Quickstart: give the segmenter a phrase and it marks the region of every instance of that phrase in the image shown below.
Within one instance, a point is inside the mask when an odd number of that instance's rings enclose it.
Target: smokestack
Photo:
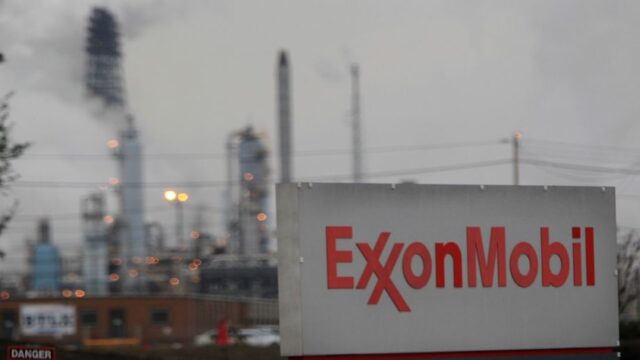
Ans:
[[[279,130],[279,141],[280,163],[281,176],[280,179],[282,183],[287,183],[291,182],[292,172],[291,151],[292,153],[291,132],[291,114],[290,91],[290,77],[289,66],[286,52],[283,49],[279,54],[277,70],[278,86],[278,108]]]
[[[352,90],[352,123],[353,129],[352,134],[353,138],[352,140],[353,152],[352,150],[353,158],[353,181],[357,183],[362,181],[363,176],[362,173],[362,150],[361,129],[360,106],[360,97],[359,78],[360,76],[359,67],[356,63],[351,66]]]

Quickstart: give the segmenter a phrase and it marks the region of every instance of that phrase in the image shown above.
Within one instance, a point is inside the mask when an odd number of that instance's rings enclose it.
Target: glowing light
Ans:
[[[108,224],[112,224],[114,221],[114,217],[110,215],[105,215],[103,218],[104,223]]]
[[[252,182],[250,181],[254,180],[254,175],[252,173],[248,172],[247,172],[243,174],[243,179],[247,182]]]
[[[131,278],[135,278],[139,276],[139,271],[135,269],[130,269],[128,272],[128,273]]]
[[[70,298],[73,294],[73,292],[69,289],[64,289],[62,292],[62,296],[66,298]]]
[[[517,140],[521,140],[523,135],[522,134],[520,131],[516,131],[514,134],[514,138]]]
[[[146,264],[150,265],[154,265],[159,263],[159,259],[157,257],[153,256],[148,256],[146,259]]]
[[[120,277],[117,273],[111,273],[109,276],[109,280],[112,282],[116,282],[119,281]]]
[[[176,199],[178,195],[176,191],[172,190],[166,190],[164,193],[164,197],[166,200],[171,202],[176,200]]]
[[[81,289],[76,289],[74,293],[76,298],[81,298],[85,297],[86,293],[85,291]]]
[[[188,193],[182,192],[177,195],[178,202],[185,202],[189,199],[189,195],[187,194]]]
[[[195,240],[195,239],[199,239],[201,235],[198,231],[192,231],[191,234],[191,238]]]
[[[0,292],[0,299],[3,300],[8,300],[10,297],[10,293],[7,291],[4,291]]]
[[[170,285],[175,286],[176,286],[180,284],[180,280],[176,277],[172,277],[169,281]]]
[[[268,217],[266,213],[262,212],[261,211],[258,215],[257,213],[256,219],[261,222],[266,221]]]
[[[120,179],[115,177],[110,177],[108,181],[111,186],[116,186],[120,184]]]
[[[202,260],[198,259],[194,259],[193,262],[195,264],[198,266],[200,266],[202,264]]]
[[[119,146],[120,145],[118,140],[116,139],[111,139],[107,141],[107,147],[112,150],[118,148]]]
[[[194,264],[196,263],[191,263],[189,267],[189,268],[191,271],[195,271],[198,270],[198,265]]]

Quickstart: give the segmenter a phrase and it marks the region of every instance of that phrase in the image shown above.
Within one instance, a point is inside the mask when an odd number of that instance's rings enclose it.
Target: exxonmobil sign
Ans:
[[[481,228],[477,226],[466,226],[466,241],[436,242],[431,250],[422,240],[408,243],[400,241],[390,242],[391,232],[381,231],[372,247],[368,242],[351,242],[366,264],[356,281],[355,276],[338,274],[338,263],[353,263],[354,250],[347,247],[338,249],[338,240],[353,240],[354,230],[352,226],[333,226],[326,226],[327,288],[332,289],[350,289],[365,290],[375,274],[377,279],[368,300],[369,305],[378,304],[383,293],[387,294],[399,312],[412,310],[390,276],[397,266],[401,269],[403,279],[409,287],[415,290],[424,289],[435,272],[435,288],[444,288],[447,275],[455,288],[482,286],[486,288],[507,286],[507,275],[515,285],[522,288],[529,288],[537,280],[545,287],[580,286],[595,286],[595,268],[594,227],[571,227],[571,237],[573,241],[568,248],[561,242],[551,240],[549,227],[540,226],[539,235],[532,233],[532,237],[539,237],[539,247],[528,241],[518,241],[507,255],[505,226],[491,226],[489,241],[483,241]],[[416,272],[411,264],[415,257],[421,262],[421,270]],[[559,264],[557,272],[552,271],[551,262],[555,256]],[[452,266],[449,272],[444,268],[447,257],[451,260]],[[525,258],[528,265],[524,271],[519,264],[521,258]],[[382,253],[389,247],[387,259],[383,259]],[[468,280],[463,282],[463,272]],[[583,272],[586,278],[583,282]]]
[[[412,184],[302,184],[277,185],[278,256],[281,350],[283,356],[474,352],[587,349],[615,347],[618,339],[617,303],[615,193],[614,188],[584,187],[420,185]]]

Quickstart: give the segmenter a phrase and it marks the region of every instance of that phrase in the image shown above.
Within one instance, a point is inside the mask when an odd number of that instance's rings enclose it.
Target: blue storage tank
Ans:
[[[61,267],[61,258],[58,249],[50,242],[49,225],[48,220],[44,219],[39,222],[39,235],[38,244],[34,247],[33,254],[33,275],[32,290],[44,293],[57,293],[60,289]]]

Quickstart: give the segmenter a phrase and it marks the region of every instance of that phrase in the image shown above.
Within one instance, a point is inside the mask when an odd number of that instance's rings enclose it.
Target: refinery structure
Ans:
[[[105,338],[136,342],[189,343],[197,333],[209,329],[222,319],[231,319],[236,325],[277,324],[277,281],[273,227],[268,208],[273,186],[270,162],[271,154],[264,134],[250,126],[238,128],[227,136],[227,142],[219,147],[226,150],[226,178],[223,211],[212,215],[222,217],[223,226],[216,235],[200,230],[198,223],[208,221],[201,212],[189,234],[185,226],[184,206],[189,199],[188,193],[166,188],[163,195],[175,208],[175,246],[164,242],[173,224],[159,221],[146,211],[145,190],[144,134],[127,100],[122,63],[124,56],[117,17],[106,7],[95,7],[88,16],[85,50],[85,89],[87,102],[97,105],[97,115],[110,125],[108,147],[110,159],[117,170],[117,175],[109,179],[109,186],[83,193],[78,199],[81,240],[77,256],[64,256],[56,244],[55,228],[45,216],[34,227],[38,234],[35,240],[27,239],[30,271],[23,279],[13,280],[3,279],[0,294],[2,318],[0,337],[11,339],[38,339],[60,343],[87,345]],[[275,71],[278,90],[278,120],[281,130],[280,145],[282,181],[291,181],[291,121],[288,65],[286,55],[283,51],[277,59]],[[30,316],[60,319],[56,329],[28,329],[24,319]],[[175,319],[191,316],[194,326],[179,325]],[[196,316],[184,309],[197,308],[206,315]],[[63,324],[72,318],[76,325],[65,328]],[[115,211],[108,206],[113,200],[117,206]],[[163,332],[157,333],[158,326],[162,326]]]
[[[225,174],[220,203],[201,205],[221,211],[188,216],[193,224],[186,225],[185,206],[191,199],[184,189],[164,188],[164,197],[176,216],[174,222],[159,221],[149,210],[145,190],[151,188],[145,177],[144,131],[140,124],[146,121],[136,117],[127,99],[119,24],[115,15],[106,7],[95,7],[88,16],[85,41],[85,86],[86,100],[108,126],[107,143],[109,159],[117,170],[117,175],[109,179],[109,185],[81,193],[78,199],[81,242],[76,256],[65,256],[56,245],[56,229],[45,216],[35,225],[38,239],[28,241],[30,272],[22,279],[2,282],[0,309],[4,315],[0,331],[7,338],[19,338],[26,330],[17,331],[24,309],[57,309],[47,316],[69,316],[69,306],[74,307],[77,315],[76,330],[62,329],[60,335],[54,332],[42,333],[45,340],[74,344],[105,338],[132,338],[163,342],[190,342],[195,331],[203,331],[222,319],[232,319],[238,324],[277,324],[278,306],[275,215],[269,213],[274,201],[274,183],[294,182],[293,145],[292,76],[291,59],[285,49],[274,55],[274,120],[277,144],[269,144],[267,133],[248,124],[230,131],[218,148],[225,153]],[[193,319],[198,325],[177,330],[173,318],[184,316],[184,306],[192,306],[207,312],[207,316]],[[216,233],[206,231],[201,224],[216,220],[206,216],[220,217]],[[355,179],[361,177],[361,155],[354,156]],[[357,80],[358,72],[354,70],[353,102],[358,107]],[[354,131],[359,129],[359,108],[353,107]],[[162,334],[151,335],[159,324],[165,327]],[[158,303],[158,307],[150,310],[144,304]],[[145,321],[138,313],[149,312]],[[360,141],[354,152],[360,152]],[[113,210],[107,205],[117,204]],[[198,204],[188,210],[197,210]]]
[[[15,288],[11,296],[20,296],[21,291],[31,297],[56,297],[75,298],[154,294],[198,294],[254,297],[272,299],[277,296],[277,284],[273,220],[268,210],[275,177],[271,172],[271,153],[264,134],[250,126],[239,128],[228,135],[226,143],[220,146],[226,150],[226,179],[222,219],[224,226],[217,235],[197,231],[185,232],[184,204],[188,199],[188,194],[168,189],[164,198],[175,205],[175,247],[165,245],[165,234],[172,233],[171,224],[162,224],[145,214],[144,140],[127,100],[122,64],[124,53],[121,44],[119,24],[115,15],[107,8],[97,7],[89,14],[85,47],[86,58],[85,83],[87,100],[99,103],[100,113],[115,130],[107,144],[112,161],[116,164],[118,175],[111,179],[109,188],[87,192],[79,200],[83,241],[78,258],[63,258],[57,248],[47,219],[43,218],[38,226],[39,237],[30,247],[31,270],[23,290]],[[286,183],[292,181],[292,137],[289,60],[284,50],[276,56],[275,77],[280,170],[279,180]],[[116,199],[117,212],[109,211],[107,204],[110,198]]]
[[[104,111],[109,113],[115,120],[120,130],[116,138],[108,144],[118,165],[119,175],[116,190],[119,203],[119,213],[115,219],[111,219],[109,229],[100,223],[98,216],[103,213],[103,201],[99,199],[99,195],[90,195],[85,210],[85,256],[83,256],[83,275],[88,295],[107,295],[106,280],[110,274],[115,274],[122,281],[121,290],[128,293],[145,291],[145,261],[147,254],[145,235],[144,189],[142,147],[134,119],[128,108],[123,84],[121,62],[120,33],[115,16],[106,8],[95,8],[90,16],[86,48],[87,58],[86,86],[89,97],[94,97],[103,103]],[[117,271],[109,273],[108,263],[116,262],[118,266]],[[109,255],[108,247],[116,250],[114,260]],[[111,232],[114,236],[108,237],[106,232]],[[109,238],[113,243],[109,247]]]
[[[155,294],[198,294],[251,297],[261,299],[277,299],[276,243],[275,218],[269,211],[274,199],[274,183],[289,183],[294,181],[293,149],[292,70],[290,57],[285,49],[274,55],[274,72],[276,144],[269,144],[265,133],[249,125],[232,130],[218,147],[226,153],[225,180],[219,207],[221,212],[205,216],[219,216],[222,223],[216,234],[199,231],[204,216],[201,212],[190,232],[186,231],[184,210],[189,194],[175,189],[164,189],[164,198],[175,207],[175,232],[170,228],[174,225],[159,221],[146,212],[145,190],[148,184],[145,178],[144,135],[128,102],[124,82],[123,57],[118,20],[106,7],[95,7],[88,16],[85,50],[85,89],[87,101],[99,104],[99,113],[113,128],[107,145],[118,174],[109,180],[110,186],[85,193],[78,199],[83,242],[78,257],[61,257],[46,218],[42,219],[37,242],[30,242],[31,271],[23,283],[12,287],[13,296],[62,296],[68,298]],[[351,76],[354,182],[362,179],[362,151],[359,82],[360,73],[356,64],[351,67]],[[175,246],[167,246],[166,234],[175,233]],[[108,199],[116,199],[117,211],[108,210]],[[273,174],[271,164],[275,160],[279,173]],[[272,156],[272,148],[276,148],[276,156]],[[43,275],[50,268],[55,270]]]
[[[523,141],[519,131],[512,138],[468,139],[454,130],[472,114],[491,112],[519,81],[495,84],[489,97],[470,96],[487,87],[476,68],[448,61],[470,41],[463,35],[416,78],[411,71],[450,40],[451,20],[435,26],[446,30],[420,48],[410,47],[416,34],[434,29],[411,25],[412,8],[379,22],[381,12],[358,14],[358,27],[348,22],[359,9],[317,6],[311,11],[294,10],[286,21],[274,22],[264,15],[287,7],[236,6],[81,3],[24,9],[9,1],[8,49],[0,49],[0,70],[9,69],[8,86],[22,92],[10,120],[27,120],[26,133],[16,134],[30,143],[15,143],[9,119],[9,94],[0,99],[0,144],[10,151],[0,151],[0,212],[1,258],[6,260],[0,283],[0,339],[12,359],[14,348],[32,352],[40,346],[53,354],[50,358],[136,357],[155,358],[299,358],[490,357],[583,356],[608,359],[640,346],[640,234],[625,204],[624,226],[616,221],[617,199],[640,197],[608,186],[640,173],[632,163],[633,149],[537,139]],[[555,171],[557,185],[520,186],[520,165]],[[540,105],[534,110],[545,115],[572,117],[585,94],[570,83],[566,109]],[[419,185],[421,181],[458,182],[446,172],[459,172],[458,180],[478,177],[501,183],[505,174],[513,174],[513,185]],[[411,108],[399,111],[381,99],[414,91],[442,95],[434,102],[400,98]],[[474,49],[469,55],[489,74],[531,68],[529,60],[505,70]],[[511,336],[523,315],[535,315],[540,336]],[[539,102],[538,92],[527,91],[512,102],[512,110]],[[316,31],[326,15],[342,11],[330,32]],[[453,124],[446,138],[422,130],[448,121]],[[548,328],[564,315],[567,329],[550,338]],[[486,25],[487,9],[481,10],[465,33]],[[486,307],[488,298],[506,296],[509,306]],[[424,234],[424,229],[436,231],[425,240],[406,238],[409,233]],[[505,238],[505,233],[541,235],[528,240]],[[440,237],[441,230],[454,229],[460,241]],[[292,33],[291,22],[315,25]],[[564,219],[568,204],[583,211]],[[511,228],[486,222],[499,215]],[[605,113],[609,104],[598,104],[589,114]],[[549,180],[544,174],[531,172],[529,181]],[[474,317],[457,310],[475,308],[482,310]],[[566,92],[550,92],[553,106]],[[505,318],[487,322],[487,310]],[[470,109],[451,107],[463,97]],[[389,35],[372,42],[361,34]],[[39,25],[26,31],[19,25],[25,21]],[[376,62],[371,58],[386,50],[390,55]],[[600,71],[619,73],[615,66],[599,67]],[[525,35],[538,34],[541,29],[526,27]],[[538,203],[523,205],[536,191]],[[558,311],[558,293],[568,306]],[[369,60],[362,68],[351,55]],[[487,339],[478,338],[476,329],[486,329]],[[500,331],[512,338],[492,341]],[[353,332],[356,325],[377,331]],[[590,186],[564,186],[582,180]],[[499,274],[494,288],[493,264]],[[33,142],[38,149],[22,153]],[[509,146],[511,156],[498,156]],[[620,85],[614,76],[608,87]]]

